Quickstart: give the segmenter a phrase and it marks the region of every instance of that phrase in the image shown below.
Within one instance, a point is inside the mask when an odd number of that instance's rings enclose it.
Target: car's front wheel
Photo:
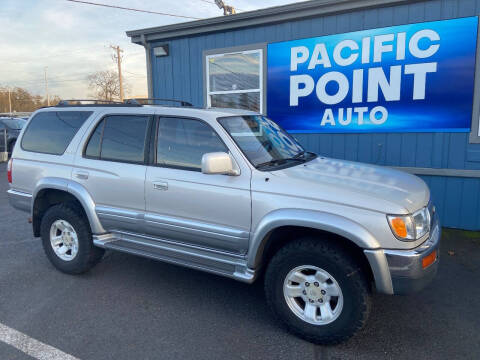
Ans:
[[[65,204],[59,204],[49,208],[44,215],[41,222],[41,234],[44,251],[51,262],[57,269],[63,272],[71,274],[79,274],[87,271],[100,261],[104,253],[104,250],[93,245],[92,236],[88,221],[79,209],[73,205]]]
[[[344,341],[352,336],[363,327],[367,320],[370,308],[370,294],[368,282],[358,263],[353,259],[351,255],[333,242],[312,238],[305,238],[288,244],[278,251],[271,260],[266,271],[265,282],[265,289],[267,300],[276,317],[284,323],[291,332],[309,341],[319,344],[335,344]]]

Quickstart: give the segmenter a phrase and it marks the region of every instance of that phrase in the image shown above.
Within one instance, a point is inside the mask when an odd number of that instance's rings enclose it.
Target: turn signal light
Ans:
[[[429,266],[433,263],[434,263],[437,257],[437,252],[435,249],[433,252],[426,256],[422,259],[422,266],[424,269]]]
[[[407,237],[407,230],[405,222],[402,218],[396,217],[398,218],[393,218],[391,221],[392,228],[398,237],[405,238]]]

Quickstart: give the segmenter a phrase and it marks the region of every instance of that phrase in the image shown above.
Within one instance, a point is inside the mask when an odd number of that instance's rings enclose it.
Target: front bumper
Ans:
[[[439,261],[439,248],[441,233],[441,229],[437,220],[433,229],[432,229],[430,237],[420,246],[412,250],[407,251],[393,250],[384,250],[387,261],[391,277],[393,290],[393,294],[407,294],[421,290],[431,282],[435,276],[437,272]],[[435,260],[431,264],[424,268],[422,263],[425,258],[434,252]]]
[[[439,247],[441,235],[441,228],[436,213],[431,228],[430,235],[426,241],[416,248],[409,250],[389,250],[385,249],[377,250],[366,250],[364,251],[370,263],[374,277],[376,287],[378,292],[388,294],[402,295],[407,294],[421,290],[431,282],[435,276],[437,272],[439,261]],[[423,260],[435,252],[433,263],[425,267],[423,265]]]

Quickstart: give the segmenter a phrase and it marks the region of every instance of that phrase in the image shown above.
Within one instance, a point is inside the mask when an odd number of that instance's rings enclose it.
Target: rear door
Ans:
[[[87,143],[82,150],[82,155],[77,157],[73,171],[73,180],[79,182],[88,190],[96,204],[96,211],[106,231],[128,231],[137,233],[142,232],[143,217],[145,212],[144,184],[146,172],[147,146],[153,119],[152,115],[132,115],[112,114],[102,117],[91,131]]]
[[[147,169],[145,195],[146,193],[146,214],[145,218],[147,232],[158,237],[192,245],[240,254],[247,252],[251,218],[250,182],[251,170],[240,162],[241,172],[240,176],[210,175],[201,173],[201,160],[204,153],[229,151],[214,129],[204,121],[197,119],[174,117],[159,117],[157,129],[157,141],[154,153],[154,164]]]

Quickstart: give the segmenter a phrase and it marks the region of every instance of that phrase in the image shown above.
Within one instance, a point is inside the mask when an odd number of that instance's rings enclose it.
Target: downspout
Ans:
[[[153,83],[152,74],[151,53],[151,47],[149,43],[147,42],[144,34],[140,35],[141,42],[145,49],[146,55],[147,78],[148,96],[148,98],[153,98]]]

